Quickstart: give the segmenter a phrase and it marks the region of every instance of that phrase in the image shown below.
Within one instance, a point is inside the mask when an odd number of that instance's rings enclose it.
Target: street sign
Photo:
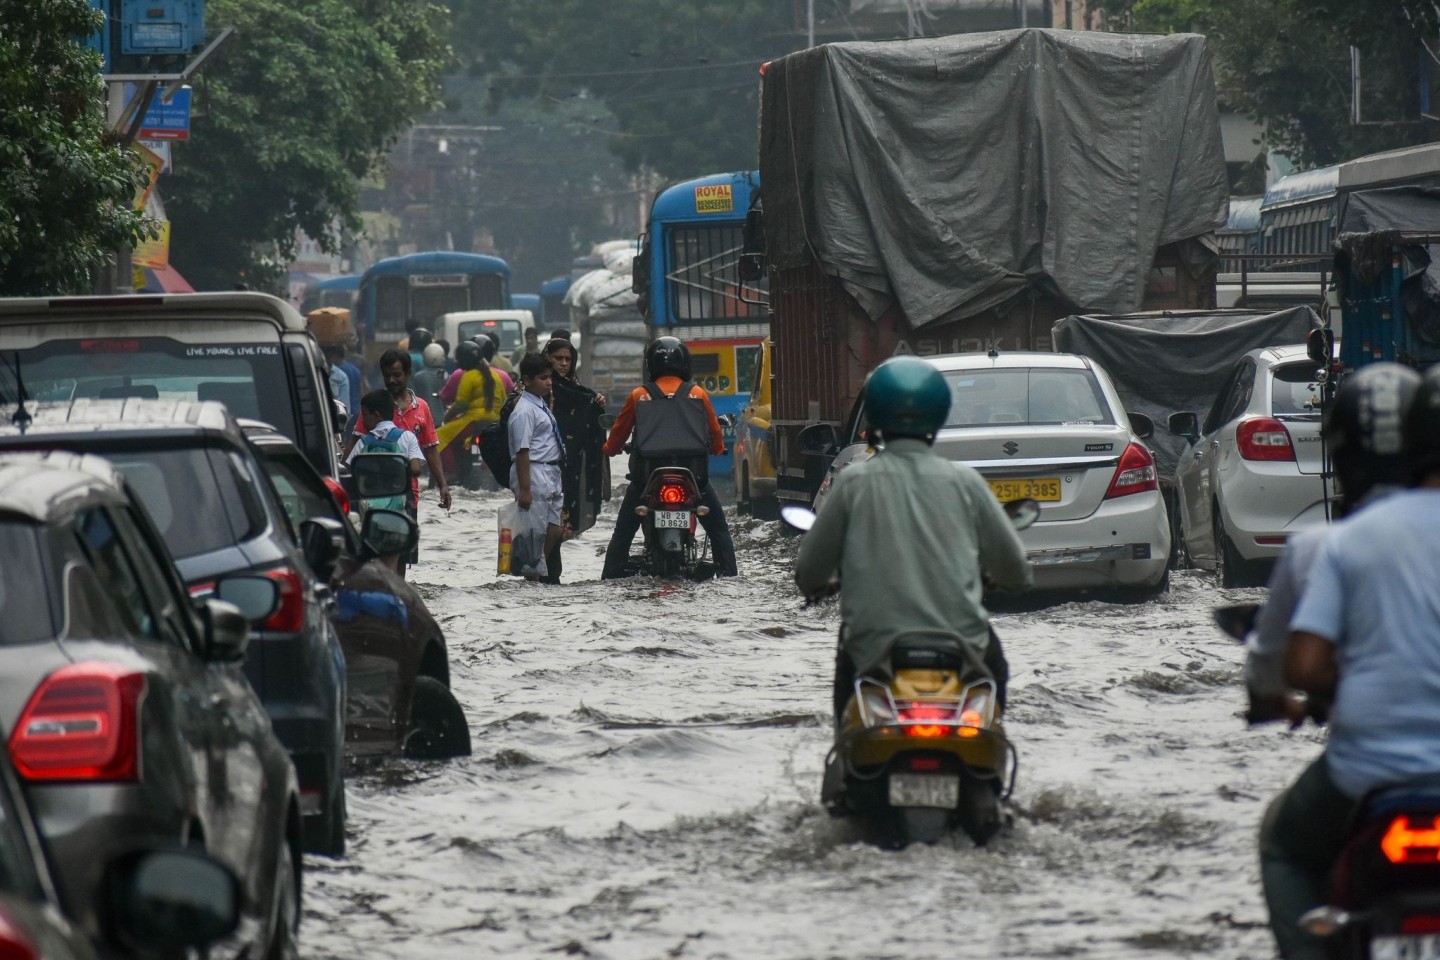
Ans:
[[[187,140],[189,136],[191,88],[187,86],[177,91],[168,102],[164,102],[158,93],[153,98],[139,130],[138,138],[148,140],[173,141]]]

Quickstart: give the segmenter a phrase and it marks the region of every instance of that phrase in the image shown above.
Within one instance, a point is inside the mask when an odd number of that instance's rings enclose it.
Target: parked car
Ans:
[[[328,610],[335,604],[326,583],[317,580],[270,482],[226,407],[218,403],[130,400],[86,400],[38,406],[28,431],[0,425],[0,451],[62,449],[105,456],[121,470],[161,533],[190,592],[197,597],[210,597],[220,577],[251,572],[272,579],[280,587],[281,603],[257,628],[244,664],[245,673],[268,713],[277,736],[289,751],[299,778],[306,850],[338,856],[344,849],[345,798],[343,781],[345,674],[342,649]],[[324,535],[311,538],[310,550],[333,554]]]
[[[295,773],[240,665],[248,646],[250,620],[266,617],[282,602],[275,580],[246,574],[218,580],[213,602],[189,597],[163,541],[124,476],[102,458],[57,452],[0,456],[0,550],[7,562],[0,586],[0,725],[9,730],[8,755],[23,782],[56,873],[63,910],[98,944],[115,934],[112,904],[101,895],[114,880],[106,871],[147,848],[170,846],[211,853],[240,880],[241,917],[226,952],[278,958],[294,954],[300,907],[300,802]],[[170,882],[180,878],[199,884],[203,876],[177,861],[170,865]]]
[[[333,619],[344,651],[347,676],[346,748],[352,757],[400,751],[416,759],[469,755],[470,737],[463,711],[450,690],[450,671],[445,637],[416,588],[397,573],[371,538],[362,537],[348,519],[349,503],[338,499],[290,440],[266,424],[242,420],[244,432],[268,474],[293,527],[319,517],[332,522],[342,531],[343,547],[331,569],[315,572],[332,585],[339,608]],[[376,467],[382,454],[356,458],[355,481],[375,496],[387,494],[366,468]],[[395,454],[389,493],[401,493],[409,484],[408,462]],[[415,522],[402,514],[410,529]]]
[[[1004,354],[952,354],[924,358],[943,374],[953,394],[949,417],[935,440],[935,450],[946,458],[967,463],[981,473],[1001,502],[1033,497],[1042,506],[1039,520],[1020,534],[1034,568],[1036,590],[1120,588],[1149,594],[1167,588],[1171,537],[1166,507],[1159,488],[1153,457],[1143,440],[1154,432],[1148,417],[1126,413],[1105,370],[1087,358],[1066,354],[1019,352]],[[865,431],[863,389],[840,435],[827,423],[805,428],[801,440],[811,452],[834,457],[814,503],[818,511],[835,476],[847,466],[875,455]]]
[[[236,417],[258,418],[273,424],[294,441],[321,474],[336,477],[335,414],[324,357],[304,318],[289,304],[265,293],[239,291],[222,293],[126,296],[0,299],[0,352],[17,365],[30,398],[66,403],[76,399],[137,398],[223,402]]]
[[[1262,585],[1290,536],[1307,527],[1326,522],[1319,390],[1315,383],[1316,364],[1308,359],[1304,345],[1256,349],[1242,356],[1201,424],[1195,412],[1176,413],[1169,418],[1169,429],[1190,443],[1176,470],[1177,534],[1182,540],[1183,560],[1195,566],[1218,570],[1223,586]]]
[[[772,341],[767,338],[758,352],[750,396],[741,412],[733,448],[732,468],[738,508],[759,517],[772,519],[778,515],[778,503],[775,498],[777,479],[770,447],[771,396],[772,392]]]

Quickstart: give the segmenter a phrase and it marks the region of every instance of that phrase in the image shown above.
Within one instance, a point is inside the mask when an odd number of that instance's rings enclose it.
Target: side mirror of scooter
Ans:
[[[1003,508],[1013,527],[1018,531],[1024,530],[1031,526],[1039,519],[1041,510],[1039,503],[1035,500],[1030,498],[1017,499],[1003,504]]]
[[[604,413],[599,416],[598,421],[599,426],[604,430],[608,432],[614,425],[616,418],[613,414]]]
[[[811,529],[816,519],[816,513],[807,507],[797,505],[788,505],[780,509],[781,521],[788,527],[800,532],[805,532]]]
[[[1253,630],[1262,605],[1254,602],[1222,606],[1215,609],[1213,614],[1215,621],[1226,635],[1243,642],[1248,634]]]

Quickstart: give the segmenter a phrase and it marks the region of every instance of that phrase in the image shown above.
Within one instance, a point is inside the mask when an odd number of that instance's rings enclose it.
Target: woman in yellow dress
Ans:
[[[483,357],[480,347],[471,341],[463,341],[455,347],[455,360],[464,372],[458,384],[455,400],[445,412],[444,423],[437,431],[442,463],[447,476],[456,476],[463,469],[461,457],[468,439],[484,430],[485,425],[497,422],[506,397],[504,383]]]

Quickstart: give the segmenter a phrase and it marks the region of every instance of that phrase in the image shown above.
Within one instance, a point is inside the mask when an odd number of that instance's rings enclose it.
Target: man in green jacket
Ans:
[[[856,677],[868,674],[888,675],[890,647],[907,632],[951,632],[975,650],[995,678],[999,703],[1003,710],[1008,667],[981,600],[987,583],[1017,592],[1032,586],[1032,574],[1021,540],[985,481],[972,467],[942,459],[931,447],[949,413],[950,391],[942,375],[923,359],[899,356],[879,365],[866,384],[866,415],[871,436],[884,444],[874,459],[848,467],[835,478],[822,510],[802,543],[795,571],[797,585],[808,597],[824,592],[837,576],[841,584],[842,629],[836,665],[834,704],[837,723],[852,694]]]

